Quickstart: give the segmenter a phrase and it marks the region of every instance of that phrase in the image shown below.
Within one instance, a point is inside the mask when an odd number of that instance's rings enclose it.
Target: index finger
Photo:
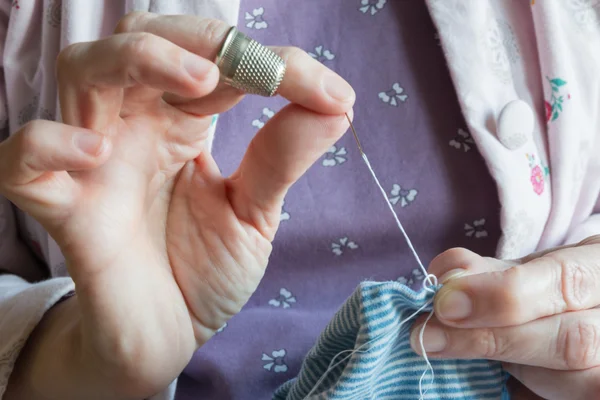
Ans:
[[[497,327],[517,325],[548,316],[568,312],[589,309],[600,305],[600,244],[590,244],[581,246],[563,249],[549,253],[539,258],[506,270],[472,275],[448,281],[438,292],[435,303],[437,317],[447,325],[462,327]]]
[[[284,78],[279,87],[278,93],[293,103],[323,114],[342,114],[350,110],[355,100],[355,94],[352,88],[345,80],[300,49],[292,47],[272,47],[271,49],[282,57],[286,63],[286,72]],[[162,37],[187,50],[209,60],[214,61],[231,27],[223,21],[186,15],[166,16],[149,13],[138,12],[127,15],[118,25],[117,32],[146,32]]]

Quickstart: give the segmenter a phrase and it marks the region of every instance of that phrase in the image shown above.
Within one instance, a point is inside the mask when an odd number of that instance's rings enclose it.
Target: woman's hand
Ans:
[[[583,400],[600,399],[600,280],[600,235],[577,244],[531,255],[523,260],[508,262],[484,258],[463,249],[450,250],[437,257],[430,266],[430,272],[439,276],[444,283],[435,300],[435,317],[427,324],[424,335],[424,345],[429,358],[490,359],[504,362],[506,370],[523,384],[515,390],[514,399]],[[413,330],[412,340],[415,351],[419,351],[418,336],[422,321],[418,321]]]
[[[292,103],[275,115],[252,141],[237,172],[224,179],[207,149],[207,133],[213,114],[225,112],[243,97],[239,91],[219,83],[219,71],[213,61],[229,29],[223,22],[186,16],[161,16],[137,12],[123,19],[115,35],[95,42],[75,44],[62,51],[56,63],[63,124],[45,121],[31,122],[0,146],[0,192],[41,222],[61,247],[76,285],[76,296],[51,311],[32,337],[11,379],[12,393],[27,394],[19,398],[34,399],[41,392],[51,398],[144,398],[166,387],[183,369],[196,349],[244,305],[258,285],[266,267],[286,190],[347,130],[346,112],[351,112],[355,94],[344,80],[296,48],[275,49],[287,62],[287,72],[278,92]]]

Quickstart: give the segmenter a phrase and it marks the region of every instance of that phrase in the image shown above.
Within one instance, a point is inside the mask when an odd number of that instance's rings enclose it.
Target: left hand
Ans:
[[[46,314],[21,354],[6,398],[114,399],[147,398],[167,387],[187,365],[195,350],[205,344],[224,323],[241,309],[257,287],[265,271],[280,218],[281,205],[289,187],[348,130],[347,112],[351,115],[355,94],[349,83],[301,50],[290,48],[274,48],[287,62],[287,71],[277,93],[291,101],[255,134],[236,173],[224,178],[209,151],[209,129],[213,114],[226,112],[242,99],[241,92],[219,83],[219,71],[213,61],[230,28],[225,22],[184,15],[170,16],[136,12],[123,17],[114,34],[96,41],[76,43],[61,51],[57,61],[57,76],[62,122],[33,121],[0,145],[0,193],[41,223],[60,246],[77,292]]]
[[[435,315],[427,324],[424,335],[424,346],[429,358],[474,359],[487,359],[502,361],[506,370],[521,383],[513,395],[513,399],[582,400],[600,399],[600,236],[594,236],[574,246],[567,246],[535,254],[518,261],[502,261],[483,257],[464,249],[452,249],[438,256],[430,265],[429,272],[438,276],[444,285],[436,295],[434,306]],[[418,336],[423,320],[419,320],[414,326],[411,339],[414,350],[420,352]]]

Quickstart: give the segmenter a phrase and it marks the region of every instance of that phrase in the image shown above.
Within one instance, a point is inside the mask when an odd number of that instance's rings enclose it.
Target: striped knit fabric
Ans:
[[[320,337],[305,359],[298,378],[288,382],[278,389],[274,396],[275,400],[336,399],[342,400],[391,399],[406,399],[415,400],[420,398],[419,381],[427,366],[423,358],[411,350],[409,342],[410,328],[416,316],[402,324],[400,323],[432,300],[434,294],[426,291],[416,292],[398,282],[363,282],[337,313]],[[505,387],[506,376],[499,363],[485,360],[431,360],[435,376],[432,384],[430,373],[423,380],[424,399],[458,399],[471,400],[488,399],[505,400],[510,399]],[[335,365],[312,393],[313,389],[331,365]],[[423,312],[432,310],[429,303]]]

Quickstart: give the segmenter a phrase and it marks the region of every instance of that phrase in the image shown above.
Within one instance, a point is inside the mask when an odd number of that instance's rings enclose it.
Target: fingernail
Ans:
[[[102,153],[105,147],[106,143],[105,137],[101,135],[93,133],[83,132],[78,132],[74,137],[74,143],[80,150],[89,155],[93,156],[97,156]]]
[[[352,100],[355,96],[354,90],[352,88],[347,82],[335,73],[329,73],[325,75],[323,83],[324,88],[328,95],[336,100],[344,102],[348,102]]]
[[[426,352],[441,352],[447,347],[447,338],[445,332],[441,328],[434,326],[426,326],[426,327],[423,333],[423,347]],[[420,334],[422,329],[422,325],[414,328],[411,337],[411,343],[413,348],[421,354],[421,349]]]
[[[467,294],[461,291],[455,290],[450,290],[437,299],[436,310],[438,317],[449,320],[458,320],[466,318],[472,313],[472,302]]]
[[[215,68],[214,64],[207,60],[192,53],[188,53],[183,60],[183,66],[188,73],[193,79],[198,80],[204,80],[214,66]]]
[[[445,273],[439,278],[439,283],[443,284],[450,280],[458,277],[466,273],[466,270],[461,268],[457,268],[459,269],[454,269],[449,271]]]

